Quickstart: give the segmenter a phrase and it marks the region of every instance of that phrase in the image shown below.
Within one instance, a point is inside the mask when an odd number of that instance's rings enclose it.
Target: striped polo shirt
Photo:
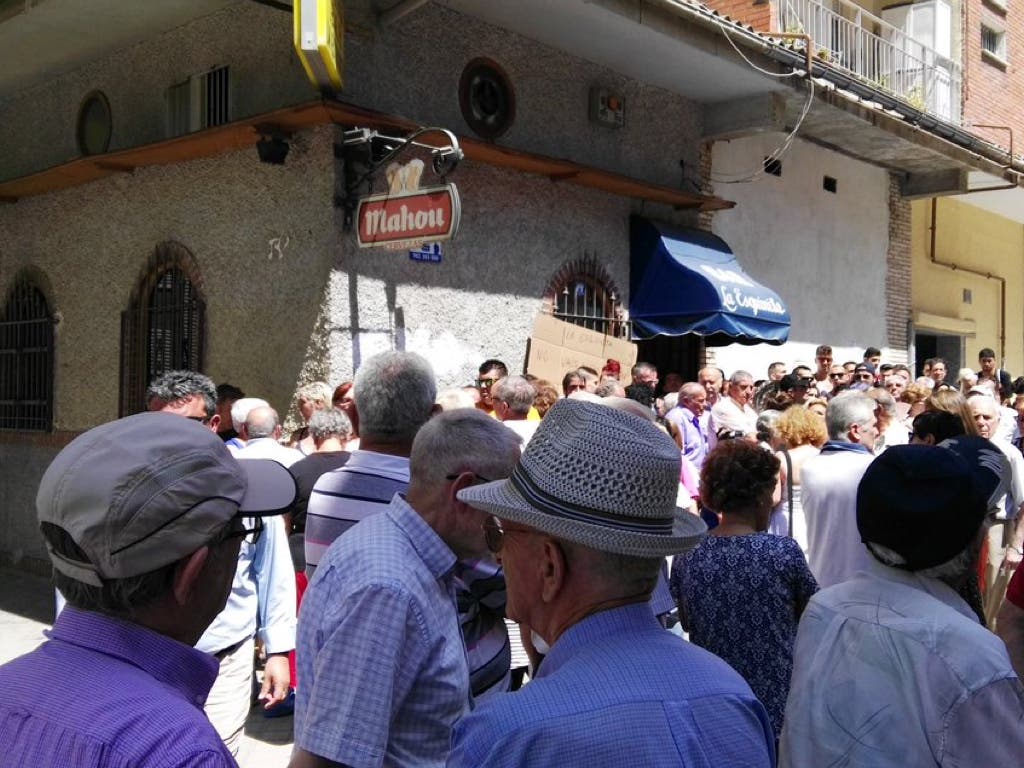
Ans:
[[[406,493],[409,481],[409,458],[362,450],[355,450],[345,465],[338,469],[321,475],[315,484],[308,502],[305,538],[306,575],[311,580],[317,565],[332,542],[355,524],[368,517],[387,508],[396,493]]]

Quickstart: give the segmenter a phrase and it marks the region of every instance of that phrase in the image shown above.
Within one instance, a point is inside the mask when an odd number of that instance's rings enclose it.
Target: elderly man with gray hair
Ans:
[[[754,393],[754,380],[752,374],[743,370],[736,370],[729,379],[727,390],[727,396],[719,399],[712,408],[709,426],[709,449],[713,449],[720,437],[728,433],[730,437],[741,437],[756,441],[756,427],[757,413],[751,405]]]
[[[456,605],[469,596],[459,595],[460,562],[492,559],[487,552],[483,526],[486,516],[458,499],[458,491],[491,479],[508,476],[519,456],[518,437],[478,409],[458,409],[436,416],[418,430],[411,448],[408,492],[394,495],[385,509],[362,520],[332,543],[311,580],[300,614],[299,653],[300,685],[297,698],[293,768],[335,765],[442,766],[449,751],[451,727],[472,705],[474,646],[507,672],[508,649],[487,645],[492,636],[486,632],[473,647],[463,645]],[[489,619],[504,630],[499,611]],[[420,361],[406,361],[418,370]]]
[[[804,463],[801,472],[802,503],[807,523],[808,562],[814,576],[822,588],[845,581],[866,565],[869,556],[860,541],[856,526],[856,509],[857,487],[865,471],[874,457],[872,453],[878,433],[875,401],[862,393],[850,391],[840,393],[829,402],[826,413],[826,426],[829,438],[818,455],[810,458]]]
[[[522,438],[525,445],[530,439],[541,422],[527,418],[536,396],[536,389],[526,377],[513,375],[500,379],[492,385],[491,394],[495,416],[514,432]]]
[[[815,768],[838,765],[907,768],[922,766],[1019,766],[1024,752],[1024,694],[1002,641],[989,632],[958,593],[964,581],[974,579],[981,542],[1005,491],[1009,469],[1006,458],[984,438],[963,435],[935,446],[919,445],[891,446],[864,471],[856,501],[856,533],[869,557],[863,570],[844,582],[813,595],[802,616],[795,645],[792,680],[785,713],[779,764],[782,768]]]

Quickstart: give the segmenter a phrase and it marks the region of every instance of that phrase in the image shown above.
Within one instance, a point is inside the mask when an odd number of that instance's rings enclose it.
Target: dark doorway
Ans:
[[[943,358],[947,364],[947,380],[955,382],[957,373],[963,365],[963,338],[955,335],[947,335],[925,332],[917,332],[915,336],[915,376],[923,376],[923,364],[926,359],[937,357]]]
[[[650,362],[657,367],[660,381],[664,381],[666,374],[672,372],[679,373],[684,381],[696,381],[697,372],[701,366],[702,356],[701,337],[693,334],[687,334],[682,336],[659,336],[646,340],[638,341],[638,361]]]

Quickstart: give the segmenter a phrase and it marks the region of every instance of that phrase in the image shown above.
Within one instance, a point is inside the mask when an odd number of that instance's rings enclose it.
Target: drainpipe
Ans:
[[[971,128],[978,128],[1000,130],[1006,131],[1009,137],[1008,164],[1002,166],[1004,170],[1013,170],[1014,146],[1014,142],[1013,129],[1008,126],[985,124],[972,124]],[[979,188],[965,190],[962,194],[969,194],[981,192],[997,191],[1016,188],[1019,184],[1019,178],[1018,182]]]
[[[1006,278],[994,274],[960,266],[953,262],[938,261],[936,255],[937,198],[932,197],[931,201],[930,218],[930,235],[929,256],[930,262],[934,265],[977,276],[990,280],[997,280],[1000,284],[999,350],[1000,367],[1005,367],[1006,332]]]

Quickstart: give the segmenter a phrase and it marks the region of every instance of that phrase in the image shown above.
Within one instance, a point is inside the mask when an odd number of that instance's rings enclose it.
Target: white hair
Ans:
[[[436,399],[436,403],[441,406],[443,411],[448,411],[463,408],[475,408],[476,405],[472,397],[462,388],[450,388],[439,392]]]
[[[231,410],[231,415],[232,425],[235,431],[240,433],[247,417],[252,408],[269,406],[268,402],[260,398],[251,397],[247,397],[236,400],[232,405]]]
[[[848,442],[848,432],[853,424],[864,426],[871,422],[875,415],[876,404],[874,400],[861,392],[853,391],[846,391],[835,396],[828,404],[826,412],[826,427],[830,439]]]
[[[500,379],[492,385],[491,392],[492,399],[496,399],[508,405],[513,413],[525,416],[532,406],[536,397],[536,390],[529,380],[522,376],[513,375]]]

